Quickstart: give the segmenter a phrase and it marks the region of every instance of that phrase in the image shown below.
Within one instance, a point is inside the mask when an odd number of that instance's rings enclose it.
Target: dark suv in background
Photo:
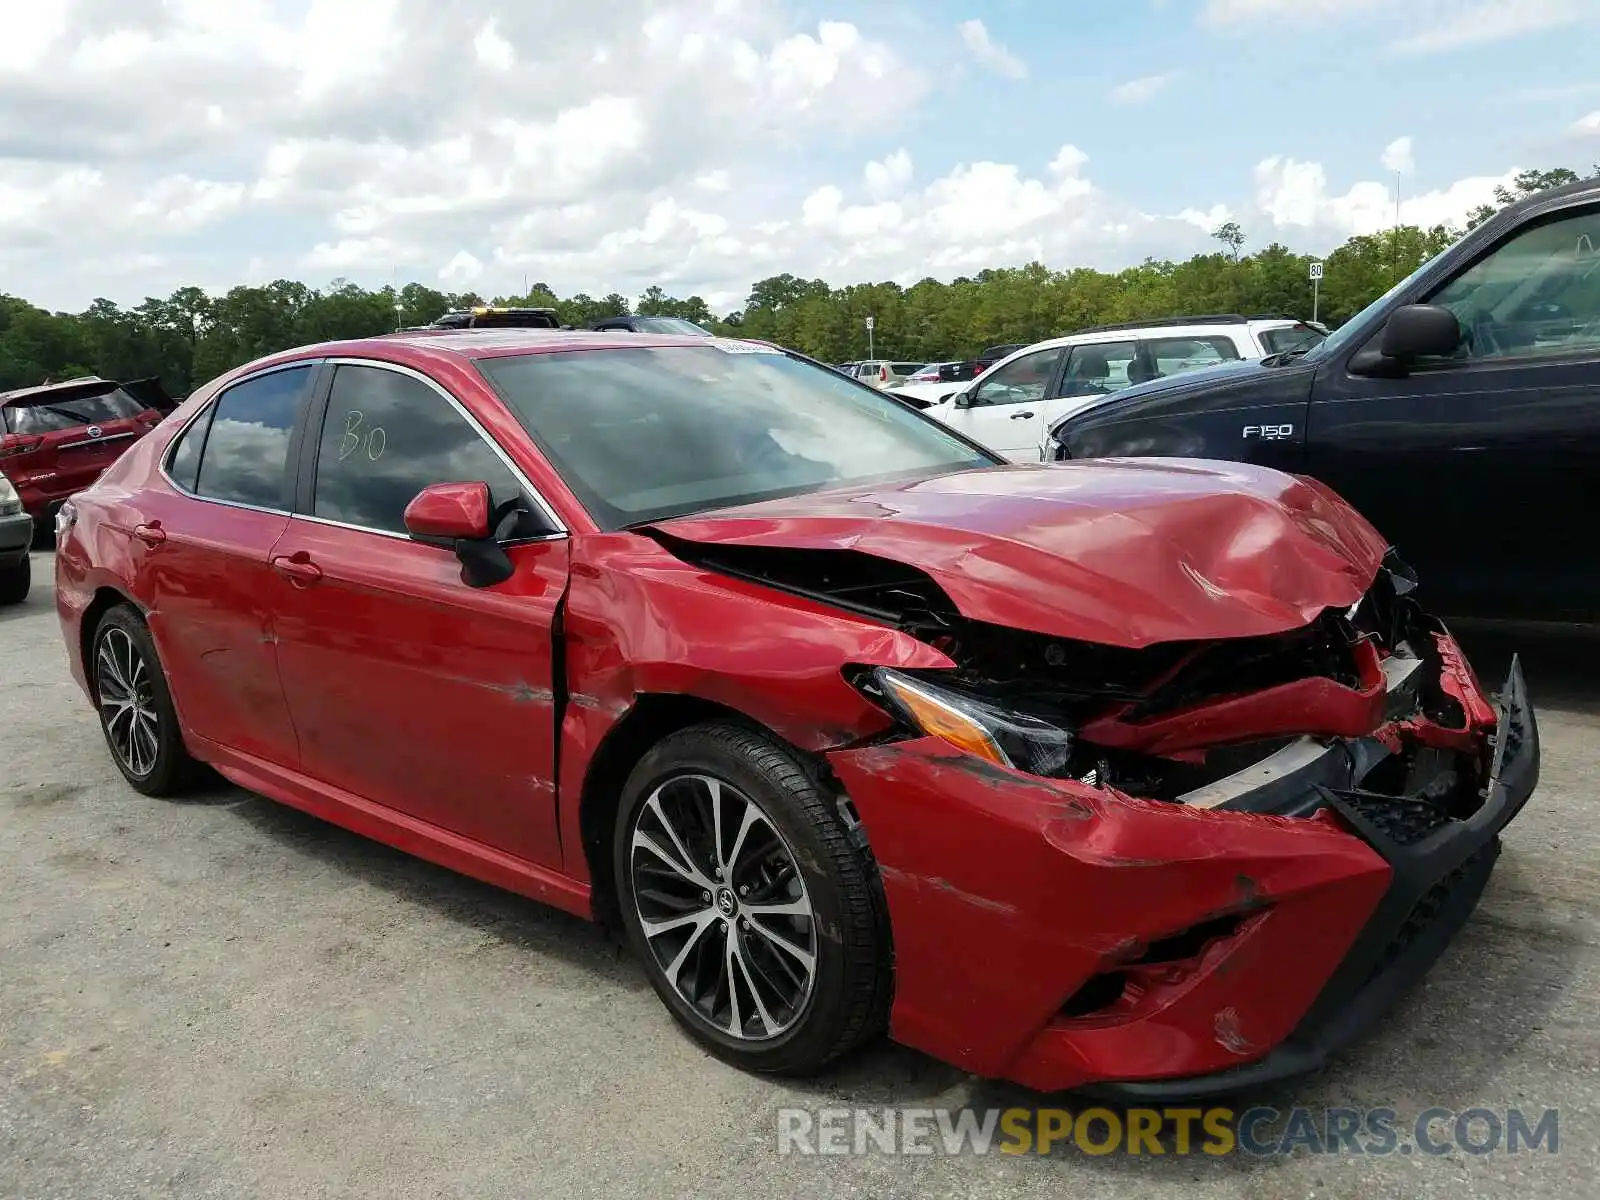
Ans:
[[[1165,456],[1240,460],[1310,475],[1331,486],[1374,523],[1417,569],[1432,606],[1447,613],[1487,617],[1592,621],[1600,619],[1600,545],[1591,526],[1600,490],[1600,179],[1543,192],[1505,209],[1410,275],[1317,346],[1292,348],[1255,362],[1231,363],[1137,386],[1064,418],[1049,431],[1044,454],[1058,460],[1116,456]]]
[[[424,328],[445,329],[494,328],[560,328],[560,322],[555,308],[524,307],[478,306],[472,308],[449,311]]]

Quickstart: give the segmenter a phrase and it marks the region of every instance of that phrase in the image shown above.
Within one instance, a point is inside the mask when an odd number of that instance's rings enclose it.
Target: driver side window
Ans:
[[[365,529],[405,534],[403,511],[423,488],[441,482],[486,482],[495,505],[520,497],[532,509],[519,480],[477,429],[438,392],[413,376],[375,366],[341,365],[336,368],[319,444],[311,515]],[[512,529],[511,538],[531,535]]]
[[[974,392],[970,406],[977,407],[1026,403],[1042,400],[1063,352],[1060,347],[1026,355],[993,370],[984,377]]]
[[[1462,330],[1462,346],[1447,361],[1473,361],[1563,354],[1600,349],[1600,210],[1589,210],[1526,229],[1445,285],[1427,301],[1453,310]]]

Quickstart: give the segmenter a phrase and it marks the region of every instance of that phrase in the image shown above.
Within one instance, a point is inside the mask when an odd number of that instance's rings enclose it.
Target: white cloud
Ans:
[[[1324,167],[1320,163],[1298,161],[1290,157],[1276,156],[1263,161],[1255,168],[1256,207],[1277,229],[1290,231],[1301,241],[1309,236],[1327,242],[1391,228],[1396,218],[1395,193],[1388,185],[1374,181],[1355,182],[1344,193],[1331,192]],[[1444,188],[1401,198],[1399,220],[1426,228],[1438,224],[1456,224],[1475,206],[1492,202],[1495,188],[1508,184],[1516,172],[1515,168],[1503,175],[1466,178]]]
[[[0,71],[25,71],[38,66],[66,29],[66,10],[61,4],[25,3],[6,13],[4,35],[0,40]]]
[[[877,198],[901,192],[911,181],[913,171],[910,154],[902,147],[882,160],[867,163],[863,171],[868,192]]]
[[[1209,235],[1222,225],[1234,220],[1234,215],[1229,207],[1219,203],[1205,210],[1186,208],[1177,214],[1177,218],[1194,226]]]
[[[1246,30],[1263,25],[1307,25],[1363,18],[1371,29],[1375,18],[1391,52],[1406,55],[1441,53],[1476,45],[1497,42],[1600,18],[1600,7],[1592,0],[1415,0],[1402,6],[1390,0],[1205,0],[1200,17],[1202,24]]]
[[[1382,152],[1381,165],[1388,171],[1400,174],[1410,174],[1415,168],[1413,140],[1410,136],[1402,136],[1389,143]]]
[[[459,290],[473,284],[482,276],[484,267],[480,259],[465,249],[459,251],[438,271],[438,278],[448,286]]]
[[[984,23],[978,19],[970,19],[962,23],[959,28],[962,41],[975,60],[997,73],[1009,78],[1022,79],[1027,77],[1028,69],[1025,63],[992,38]]]
[[[1600,109],[1577,120],[1572,127],[1572,132],[1579,134],[1600,134]]]
[[[1107,96],[1114,104],[1129,105],[1146,103],[1168,87],[1177,77],[1176,71],[1139,77],[1122,83],[1112,88]]]
[[[516,56],[514,47],[499,31],[497,22],[489,20],[481,29],[475,38],[473,44],[477,62],[497,71],[507,71],[515,64]]]
[[[238,210],[246,200],[247,190],[245,183],[197,180],[185,175],[175,175],[159,180],[134,201],[129,211],[130,217],[144,227],[153,222],[168,230],[191,231]]]
[[[1573,24],[1596,16],[1596,7],[1590,0],[1489,0],[1481,0],[1465,7],[1454,5],[1437,13],[1439,19],[1427,21],[1415,32],[1395,42],[1392,49],[1402,54],[1420,54],[1444,52],[1478,44],[1496,42]]]
[[[1304,149],[1266,161],[1253,179],[1163,182],[1161,216],[1096,186],[1087,156],[1071,142],[1005,161],[960,153],[972,140],[909,140],[923,130],[909,121],[932,88],[990,87],[962,72],[931,72],[914,40],[838,19],[800,24],[787,0],[619,0],[607,5],[540,7],[507,0],[452,6],[417,0],[68,0],[29,7],[0,50],[0,287],[54,307],[80,308],[98,294],[132,302],[192,282],[214,289],[290,275],[316,283],[341,275],[373,287],[399,276],[501,294],[518,291],[525,273],[564,292],[637,294],[651,283],[736,304],[754,279],[786,271],[839,283],[890,278],[906,283],[1039,259],[1054,267],[1106,266],[1215,248],[1206,235],[1225,220],[1239,220],[1256,246],[1275,236],[1313,251],[1394,220],[1389,183],[1331,179]],[[1499,180],[1475,177],[1404,200],[1405,220],[1457,220]],[[977,21],[966,25],[966,58],[1014,74],[1024,69]],[[1125,84],[1130,96],[1156,88],[1155,76]],[[1265,11],[1269,0],[1226,0]]]
[[[1201,21],[1218,26],[1244,25],[1268,21],[1285,21],[1308,22],[1349,16],[1385,7],[1390,0],[1206,0],[1201,9]]]

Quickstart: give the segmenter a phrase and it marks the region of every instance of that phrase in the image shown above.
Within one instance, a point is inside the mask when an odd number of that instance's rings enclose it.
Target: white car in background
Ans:
[[[1141,322],[1091,329],[1031,345],[1002,359],[970,383],[955,385],[907,384],[893,392],[935,402],[923,411],[1011,461],[1040,462],[1043,433],[1060,418],[1133,384],[1235,361],[1255,360],[1301,345],[1315,344],[1328,334],[1324,326],[1287,318],[1252,318],[1224,315]]]
[[[897,361],[873,359],[844,364],[839,369],[866,384],[881,389],[896,389],[925,365],[923,361]]]

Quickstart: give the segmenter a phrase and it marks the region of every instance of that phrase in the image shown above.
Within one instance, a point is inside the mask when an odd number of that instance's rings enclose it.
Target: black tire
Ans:
[[[140,613],[130,604],[120,604],[106,611],[95,629],[87,666],[105,739],[113,760],[130,785],[143,794],[154,797],[176,796],[195,780],[197,765],[186,749],[157,650]],[[132,713],[121,703],[120,686],[114,679],[104,684],[108,655],[124,679],[131,679],[138,702]],[[119,745],[119,731],[141,721],[147,716],[154,727],[151,737],[141,737],[136,750]],[[134,667],[128,667],[125,656],[130,650],[134,657]]]
[[[836,798],[793,751],[756,729],[715,721],[687,728],[665,738],[642,757],[623,788],[613,847],[614,876],[626,938],[673,1018],[699,1043],[722,1060],[755,1072],[796,1076],[812,1074],[886,1028],[892,989],[892,949],[886,909],[869,853],[839,814]],[[739,836],[724,833],[724,850],[733,842],[726,879],[715,899],[752,877],[759,881],[748,910],[739,899],[737,915],[714,911],[702,943],[714,964],[719,955],[728,974],[742,968],[745,1027],[754,1036],[737,1036],[700,1009],[669,979],[658,939],[676,936],[657,932],[655,947],[645,936],[635,863],[657,861],[635,845],[635,833],[662,830],[650,801],[664,785],[701,787],[707,779],[719,781],[718,794],[759,811],[750,824],[752,845],[772,847],[764,858],[749,850],[741,861]],[[774,1005],[771,985],[780,972],[756,969],[758,954],[770,964],[787,956],[776,953],[765,921],[792,921],[777,931],[800,940],[793,930],[810,928],[815,967],[802,1004]],[[809,917],[758,917],[759,888],[786,887],[811,909]],[[713,843],[703,826],[700,840],[686,837],[684,844],[704,872],[715,874]],[[662,892],[646,866],[645,906],[657,904]],[[750,989],[768,1000],[759,1017],[751,1012]],[[670,885],[683,884],[684,872],[653,871]],[[684,965],[677,977],[699,977],[701,965]],[[787,1012],[790,1025],[769,1036]],[[728,942],[731,937],[739,951],[737,969]]]
[[[17,563],[0,569],[0,605],[9,605],[23,602],[29,594],[31,583],[31,560],[26,555]]]

